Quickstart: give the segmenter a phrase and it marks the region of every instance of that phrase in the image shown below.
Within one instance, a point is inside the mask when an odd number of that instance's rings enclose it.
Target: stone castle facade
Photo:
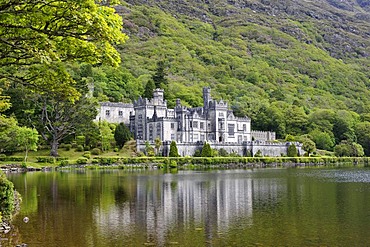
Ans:
[[[187,155],[192,156],[197,149],[201,149],[205,142],[210,143],[212,148],[220,149],[222,148],[230,153],[233,152],[245,156],[248,152],[254,154],[259,150],[265,155],[272,156],[279,156],[286,153],[289,143],[272,143],[275,139],[275,133],[266,131],[251,131],[251,119],[247,117],[235,117],[232,111],[228,109],[228,104],[222,100],[219,101],[212,99],[210,88],[207,87],[203,89],[203,107],[190,108],[182,105],[179,99],[176,101],[176,105],[174,109],[169,109],[163,95],[164,91],[161,89],[154,90],[152,99],[142,98],[141,97],[132,104],[115,103],[105,102],[100,104],[99,114],[96,119],[116,123],[123,122],[130,126],[130,128],[137,142],[137,149],[141,151],[145,151],[145,141],[153,144],[156,138],[159,138],[162,142],[161,150],[163,155],[168,155],[169,151],[169,146],[172,141],[176,141],[180,156],[186,156]]]

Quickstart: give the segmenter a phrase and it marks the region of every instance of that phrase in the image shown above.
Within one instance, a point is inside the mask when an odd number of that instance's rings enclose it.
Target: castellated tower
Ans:
[[[212,101],[211,93],[211,89],[208,87],[204,87],[203,90],[203,102],[204,110],[206,113],[209,108],[209,102]]]

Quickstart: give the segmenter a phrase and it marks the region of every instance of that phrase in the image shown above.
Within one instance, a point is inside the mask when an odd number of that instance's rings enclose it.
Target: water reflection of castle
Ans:
[[[184,173],[176,175],[168,174],[156,177],[137,176],[136,189],[132,199],[114,207],[105,213],[97,211],[95,213],[102,230],[111,232],[120,229],[120,234],[123,229],[131,230],[133,226],[146,231],[147,235],[161,245],[165,243],[166,235],[172,228],[180,226],[186,229],[202,228],[206,233],[211,235],[216,232],[226,232],[230,225],[241,219],[249,221],[249,225],[253,223],[252,215],[254,202],[259,203],[264,199],[269,200],[270,204],[277,200],[278,190],[277,182],[272,179],[259,179],[246,177],[247,171],[236,175],[234,171],[227,172],[223,171],[221,175],[216,173],[202,173],[196,174],[192,173],[191,178]]]

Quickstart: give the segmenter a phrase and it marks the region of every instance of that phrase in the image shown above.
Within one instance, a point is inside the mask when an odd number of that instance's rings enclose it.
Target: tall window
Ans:
[[[204,122],[200,122],[200,129],[204,129]]]
[[[105,114],[106,116],[110,116],[110,110],[106,110]]]
[[[235,124],[228,124],[228,133],[230,136],[234,136],[235,130]]]
[[[123,111],[119,111],[118,113],[119,117],[122,117],[123,115]]]

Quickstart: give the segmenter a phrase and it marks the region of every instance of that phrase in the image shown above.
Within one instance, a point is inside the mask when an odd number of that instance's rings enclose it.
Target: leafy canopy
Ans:
[[[113,8],[95,4],[94,0],[0,0],[0,7],[0,78],[4,78],[24,84],[38,90],[48,87],[52,91],[64,92],[69,97],[78,97],[79,93],[73,88],[73,80],[66,71],[65,62],[75,61],[80,62],[87,62],[93,64],[107,63],[116,66],[120,61],[120,56],[113,45],[125,43],[127,36],[121,32],[122,26],[122,20],[115,12]],[[58,83],[55,83],[55,78],[59,78]]]

